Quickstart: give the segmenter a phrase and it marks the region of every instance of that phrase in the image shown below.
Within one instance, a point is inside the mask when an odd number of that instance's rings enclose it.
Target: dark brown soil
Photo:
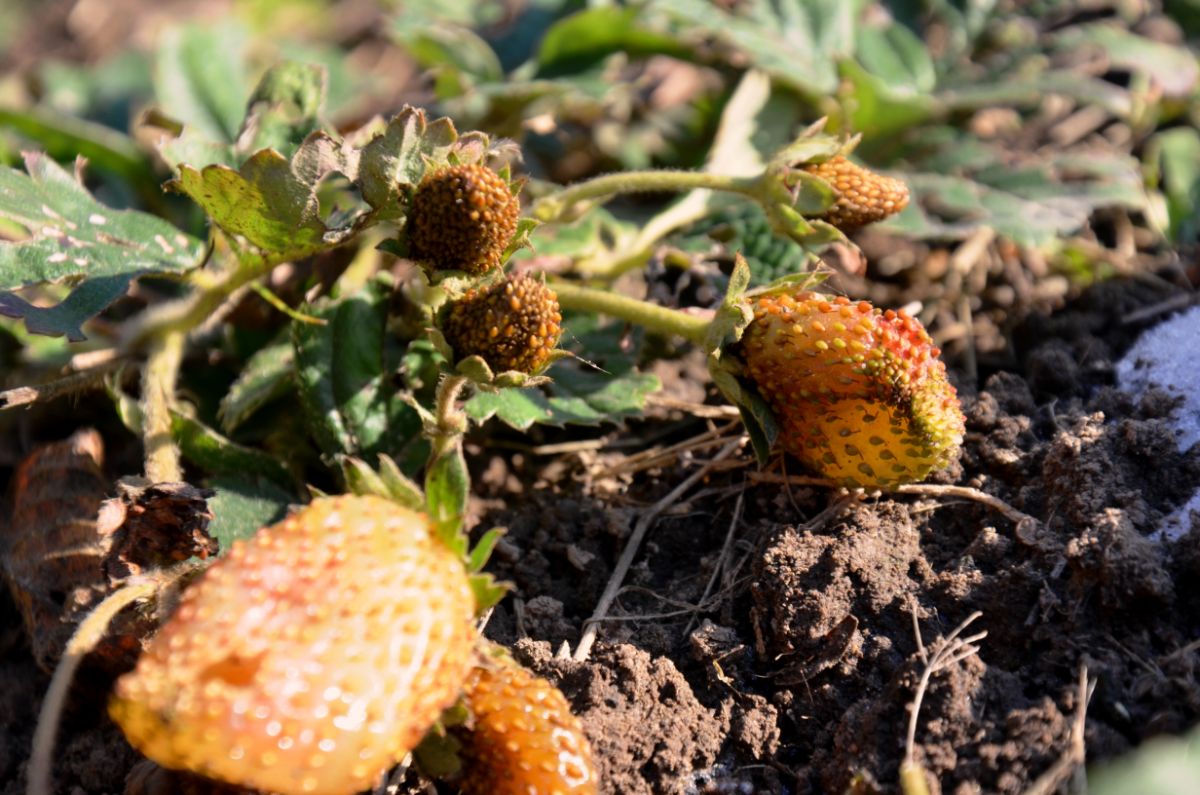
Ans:
[[[982,614],[968,631],[987,631],[978,653],[933,676],[919,714],[913,758],[927,770],[933,793],[1020,793],[1065,753],[1077,709],[1080,667],[1098,684],[1085,721],[1089,759],[1112,757],[1156,734],[1181,732],[1200,719],[1199,653],[1192,643],[1200,634],[1200,522],[1175,543],[1153,537],[1159,521],[1200,487],[1200,446],[1181,455],[1166,421],[1174,403],[1164,394],[1134,402],[1112,385],[1113,362],[1144,327],[1119,323],[1129,311],[1164,298],[1164,288],[1143,281],[1102,285],[1056,315],[1031,319],[1013,333],[1017,367],[984,375],[981,389],[960,383],[969,428],[961,465],[934,480],[977,487],[1036,519],[1019,526],[988,506],[958,498],[911,495],[846,501],[831,489],[752,482],[750,464],[716,472],[656,521],[587,662],[569,659],[636,518],[695,469],[693,457],[630,475],[596,475],[633,451],[694,437],[707,421],[675,413],[639,422],[612,438],[633,446],[565,455],[476,453],[479,528],[508,527],[490,568],[516,588],[490,619],[488,635],[511,646],[520,660],[558,683],[580,713],[596,751],[606,793],[820,793],[897,791],[911,700],[924,667],[915,629],[928,649],[976,610]],[[25,760],[46,675],[35,666],[18,632],[16,612],[2,596],[0,648],[0,795],[24,792]],[[118,793],[137,758],[85,693],[67,718],[55,773],[59,793]]]
[[[710,477],[706,492],[657,522],[588,663],[552,658],[563,643],[575,644],[640,508],[659,498],[687,475],[684,467],[648,471],[614,485],[580,486],[554,466],[532,475],[534,488],[496,489],[508,506],[486,514],[483,524],[509,527],[505,550],[493,567],[518,588],[491,620],[489,635],[516,646],[526,663],[559,681],[582,714],[600,756],[608,793],[756,792],[804,793],[896,791],[911,701],[924,666],[914,634],[914,617],[927,647],[977,610],[982,613],[971,630],[988,630],[978,655],[934,676],[917,723],[915,758],[929,772],[932,792],[1022,792],[1067,751],[1082,665],[1098,684],[1086,718],[1089,759],[1113,756],[1156,734],[1181,732],[1200,718],[1197,666],[1197,547],[1200,525],[1171,545],[1151,537],[1161,520],[1200,486],[1200,448],[1180,455],[1166,420],[1174,401],[1153,393],[1137,404],[1112,385],[1113,361],[1145,326],[1122,327],[1119,318],[1163,297],[1162,289],[1133,282],[1096,287],[1066,311],[1030,320],[1015,332],[1020,368],[987,376],[979,393],[961,384],[969,430],[961,468],[934,479],[978,487],[1037,519],[1020,527],[979,503],[947,498],[869,498],[826,521],[805,525],[836,498],[829,490],[749,483],[745,469]],[[692,612],[717,564],[725,566],[716,603]],[[720,554],[740,493],[745,506],[727,557]]]

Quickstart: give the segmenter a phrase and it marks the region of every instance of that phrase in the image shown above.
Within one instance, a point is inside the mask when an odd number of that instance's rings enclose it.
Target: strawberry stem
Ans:
[[[606,291],[563,282],[556,282],[551,285],[557,296],[560,307],[565,310],[576,310],[611,316],[642,327],[651,332],[666,336],[680,336],[696,344],[703,344],[710,320],[707,318],[664,307],[642,300]]]
[[[143,436],[146,478],[155,483],[182,481],[182,474],[179,450],[172,437],[172,416],[175,388],[182,360],[186,331],[171,328],[152,341],[143,378],[142,392]]]
[[[681,192],[697,189],[707,189],[729,192],[758,199],[761,191],[761,177],[737,177],[704,172],[661,170],[643,170],[603,175],[577,184],[565,187],[536,201],[530,211],[533,217],[544,222],[553,222],[570,216],[572,207],[580,202],[591,200],[605,200],[619,194],[654,192]]]

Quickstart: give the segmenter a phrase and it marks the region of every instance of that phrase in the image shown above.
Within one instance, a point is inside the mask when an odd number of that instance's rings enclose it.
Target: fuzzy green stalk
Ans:
[[[297,257],[280,254],[265,256],[240,253],[236,264],[226,270],[215,273],[201,269],[192,273],[188,280],[195,289],[189,296],[147,310],[123,336],[120,347],[126,351],[137,350],[153,343],[156,338],[170,331],[189,332],[200,325],[221,306],[228,297],[240,288],[268,273],[276,266]]]
[[[550,285],[557,297],[560,307],[565,310],[575,310],[607,315],[642,327],[651,332],[665,336],[680,336],[698,345],[704,343],[710,319],[653,304],[649,302],[606,291],[563,282],[555,282]]]
[[[181,329],[169,329],[152,340],[142,383],[143,438],[145,463],[145,476],[153,483],[182,481],[182,471],[179,451],[173,440],[171,408],[174,404],[174,394],[183,354],[186,332]]]
[[[469,381],[466,376],[455,374],[445,376],[438,386],[436,394],[435,427],[428,432],[432,445],[430,459],[431,464],[451,448],[467,429],[467,419],[458,406],[458,401]]]
[[[619,194],[655,192],[682,192],[698,189],[708,189],[729,192],[758,199],[762,189],[761,177],[738,177],[693,171],[648,170],[607,174],[564,188],[541,198],[532,204],[531,215],[544,223],[562,219],[575,204],[584,201],[606,199]]]

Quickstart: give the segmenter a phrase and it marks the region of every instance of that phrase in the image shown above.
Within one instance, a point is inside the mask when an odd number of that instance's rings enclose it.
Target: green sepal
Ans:
[[[385,454],[379,454],[380,465],[378,471],[372,468],[362,459],[346,455],[338,455],[337,460],[348,490],[355,495],[373,495],[386,498],[412,510],[425,510],[425,498],[419,486],[401,472],[399,467],[393,459]]]
[[[733,357],[725,357],[722,361],[710,356],[709,361],[709,371],[714,383],[725,398],[738,408],[758,461],[760,465],[765,465],[769,458],[779,432],[778,426],[773,413],[761,396],[755,390],[745,387],[730,366]]]
[[[707,329],[704,343],[705,351],[712,357],[720,358],[723,347],[740,339],[745,329],[753,319],[753,315],[743,297],[750,284],[752,273],[744,258],[737,253],[726,294]]]
[[[455,437],[431,462],[427,469],[425,479],[426,511],[437,536],[455,555],[466,561],[468,550],[468,540],[462,528],[468,504],[470,479],[462,449],[461,437]]]
[[[429,730],[413,752],[416,764],[424,775],[434,779],[444,779],[458,774],[463,767],[460,755],[462,744],[456,737],[446,731],[446,715],[453,710],[462,709],[464,722],[468,717],[465,707],[457,705],[443,713],[443,717],[434,727]]]

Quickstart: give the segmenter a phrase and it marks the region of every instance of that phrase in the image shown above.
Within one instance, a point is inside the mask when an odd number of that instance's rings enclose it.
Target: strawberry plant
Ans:
[[[745,787],[720,772],[731,759],[766,791],[811,753],[799,790],[918,793],[941,756],[916,757],[913,736],[933,674],[980,651],[954,633],[927,656],[919,622],[979,597],[974,591],[1019,544],[1049,559],[1026,564],[1037,606],[1026,627],[1067,598],[1050,593],[1066,566],[1086,597],[1093,578],[1141,599],[1188,589],[1127,586],[1125,570],[1087,568],[1106,550],[1145,550],[1147,531],[1128,541],[1113,510],[1142,520],[1179,506],[1062,510],[1089,528],[1055,547],[1051,485],[1018,485],[1031,461],[1047,484],[1090,450],[998,449],[1066,431],[1045,393],[1077,415],[1112,371],[1084,342],[1034,358],[1025,391],[994,380],[1029,350],[1024,316],[1111,272],[1133,273],[1152,286],[1194,277],[1177,253],[1196,243],[1196,57],[1180,37],[1122,24],[1131,7],[1091,15],[1044,2],[1015,16],[1011,4],[643,1],[621,4],[489,3],[370,5],[369,20],[314,6],[255,4],[235,24],[167,26],[144,45],[91,64],[37,63],[18,84],[0,84],[0,417],[0,468],[14,475],[0,530],[0,558],[36,666],[54,672],[25,774],[33,793],[51,791],[54,739],[75,677],[95,681],[122,739],[148,760],[127,785],[342,794],[412,784],[471,793],[632,791],[677,749],[668,718],[637,717],[597,730],[629,685],[585,678],[594,642],[633,637],[631,603],[662,601],[643,614],[679,624],[647,647],[690,652],[688,693],[673,663],[638,673],[672,709],[698,703],[733,741],[721,753],[698,751],[649,788]],[[858,678],[894,695],[919,680],[903,762],[887,757],[885,776],[821,759],[876,743],[845,721],[866,709],[823,680],[801,698],[786,688],[855,667],[866,656],[882,666]],[[721,538],[644,544],[649,529],[698,483],[696,516],[734,509]],[[884,562],[858,536],[860,504],[903,513]],[[1013,523],[1007,535],[965,510],[970,539],[924,502],[960,497]],[[798,551],[740,538],[746,513],[774,524],[791,512]],[[939,557],[901,560],[929,525],[952,537],[954,582]],[[975,789],[1031,778],[1040,758],[970,780]],[[1003,720],[953,741],[1013,748]],[[911,611],[915,651],[875,619]],[[620,745],[641,732],[665,735],[650,759]],[[529,648],[567,625],[567,643],[550,656]],[[628,673],[637,661],[612,643],[607,664]],[[1116,329],[1178,305],[1125,311]],[[1088,406],[1148,421],[1116,398]],[[687,585],[659,594],[655,577]]]

